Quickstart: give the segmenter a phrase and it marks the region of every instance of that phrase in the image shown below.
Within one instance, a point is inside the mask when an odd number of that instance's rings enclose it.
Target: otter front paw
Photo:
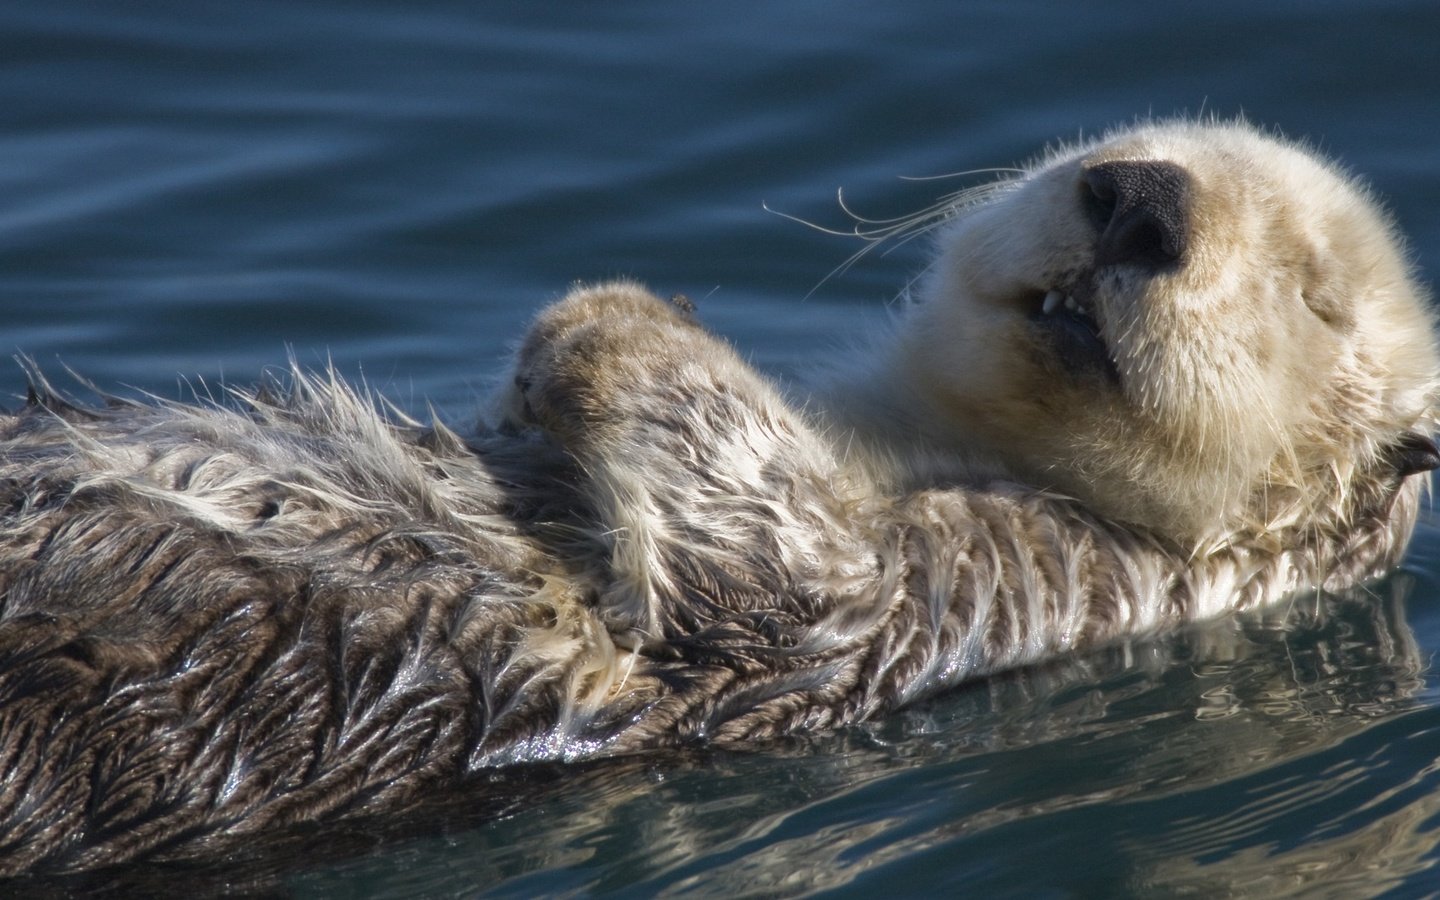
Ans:
[[[646,386],[663,383],[665,370],[684,359],[678,347],[692,340],[710,340],[692,319],[693,306],[683,296],[665,302],[633,282],[618,282],[577,289],[539,314],[517,353],[510,379],[499,404],[500,419],[511,426],[540,427],[568,446],[596,438],[607,422],[619,418]]]

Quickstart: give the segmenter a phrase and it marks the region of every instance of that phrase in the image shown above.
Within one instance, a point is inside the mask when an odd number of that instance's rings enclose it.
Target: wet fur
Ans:
[[[864,720],[980,675],[1320,586],[1339,588],[1385,571],[1401,553],[1413,524],[1421,481],[1396,468],[1394,447],[1429,422],[1435,354],[1417,287],[1382,275],[1392,319],[1419,333],[1340,339],[1335,353],[1371,361],[1333,368],[1311,416],[1261,435],[1236,454],[1216,450],[1209,484],[1241,474],[1245,492],[1203,490],[1203,517],[1183,490],[1114,508],[1105,498],[1117,475],[1081,466],[1053,491],[1023,447],[1009,456],[987,438],[947,445],[957,429],[892,430],[887,423],[935,412],[923,399],[900,399],[878,420],[860,390],[853,405],[804,411],[677,306],[626,282],[579,289],[541,314],[517,353],[492,421],[467,437],[404,419],[334,378],[292,371],[265,390],[216,404],[71,403],[35,374],[32,400],[0,425],[0,873],[87,868],[161,851],[186,854],[288,823],[396,808],[489,767],[530,760],[571,760],[702,741],[743,741]],[[1191,419],[1118,418],[1122,431],[1090,436],[1098,446],[1141,433],[1184,444]],[[914,333],[935,331],[936,305],[961,294],[945,249]],[[1381,313],[1350,295],[1314,299],[1353,336]],[[935,383],[964,375],[928,345]],[[1045,162],[1022,179],[1069,165],[1084,149]],[[1194,454],[1177,458],[1167,475],[1204,469]],[[1392,385],[1376,367],[1405,360]],[[1376,218],[1385,252],[1396,252],[1389,228]]]

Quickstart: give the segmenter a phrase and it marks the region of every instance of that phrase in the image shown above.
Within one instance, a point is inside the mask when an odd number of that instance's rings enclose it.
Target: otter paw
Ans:
[[[618,415],[625,406],[619,395],[664,379],[659,367],[672,363],[670,345],[678,333],[703,333],[693,318],[693,304],[679,295],[666,302],[632,282],[618,282],[576,289],[540,313],[520,347],[498,406],[501,424],[519,428],[540,427],[566,442],[582,439],[586,430],[600,427],[606,418]]]

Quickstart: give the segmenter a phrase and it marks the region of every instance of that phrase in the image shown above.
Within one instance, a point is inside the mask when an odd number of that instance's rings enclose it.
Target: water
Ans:
[[[1102,10],[1039,0],[975,3],[612,4],[307,2],[81,4],[53,2],[0,5],[0,310],[5,345],[103,384],[177,397],[188,383],[248,382],[291,352],[303,363],[333,362],[414,410],[466,421],[498,359],[536,308],[575,280],[630,275],[698,300],[704,318],[762,367],[784,377],[872,326],[924,256],[910,244],[826,278],[858,246],[768,213],[765,207],[844,229],[834,193],[876,218],[913,211],[957,183],[901,180],[1021,161],[1045,144],[1153,113],[1240,113],[1310,139],[1371,179],[1409,234],[1427,277],[1440,265],[1440,63],[1440,7],[1425,2],[1109,3]],[[1425,522],[1402,573],[1356,597],[1306,604],[988,682],[876,724],[739,753],[716,751],[505,773],[438,811],[286,836],[198,867],[142,867],[50,887],[196,892],[268,890],[319,896],[630,894],[1089,896],[1423,896],[1440,888],[1440,680],[1429,668],[1440,641],[1440,528]]]

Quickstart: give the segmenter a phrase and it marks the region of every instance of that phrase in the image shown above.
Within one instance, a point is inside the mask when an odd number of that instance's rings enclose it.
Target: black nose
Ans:
[[[1160,268],[1178,262],[1186,252],[1189,230],[1190,178],[1185,170],[1172,163],[1156,161],[1114,161],[1095,165],[1084,170],[1083,182],[1087,208],[1101,232],[1097,248],[1097,266],[1130,263]]]

